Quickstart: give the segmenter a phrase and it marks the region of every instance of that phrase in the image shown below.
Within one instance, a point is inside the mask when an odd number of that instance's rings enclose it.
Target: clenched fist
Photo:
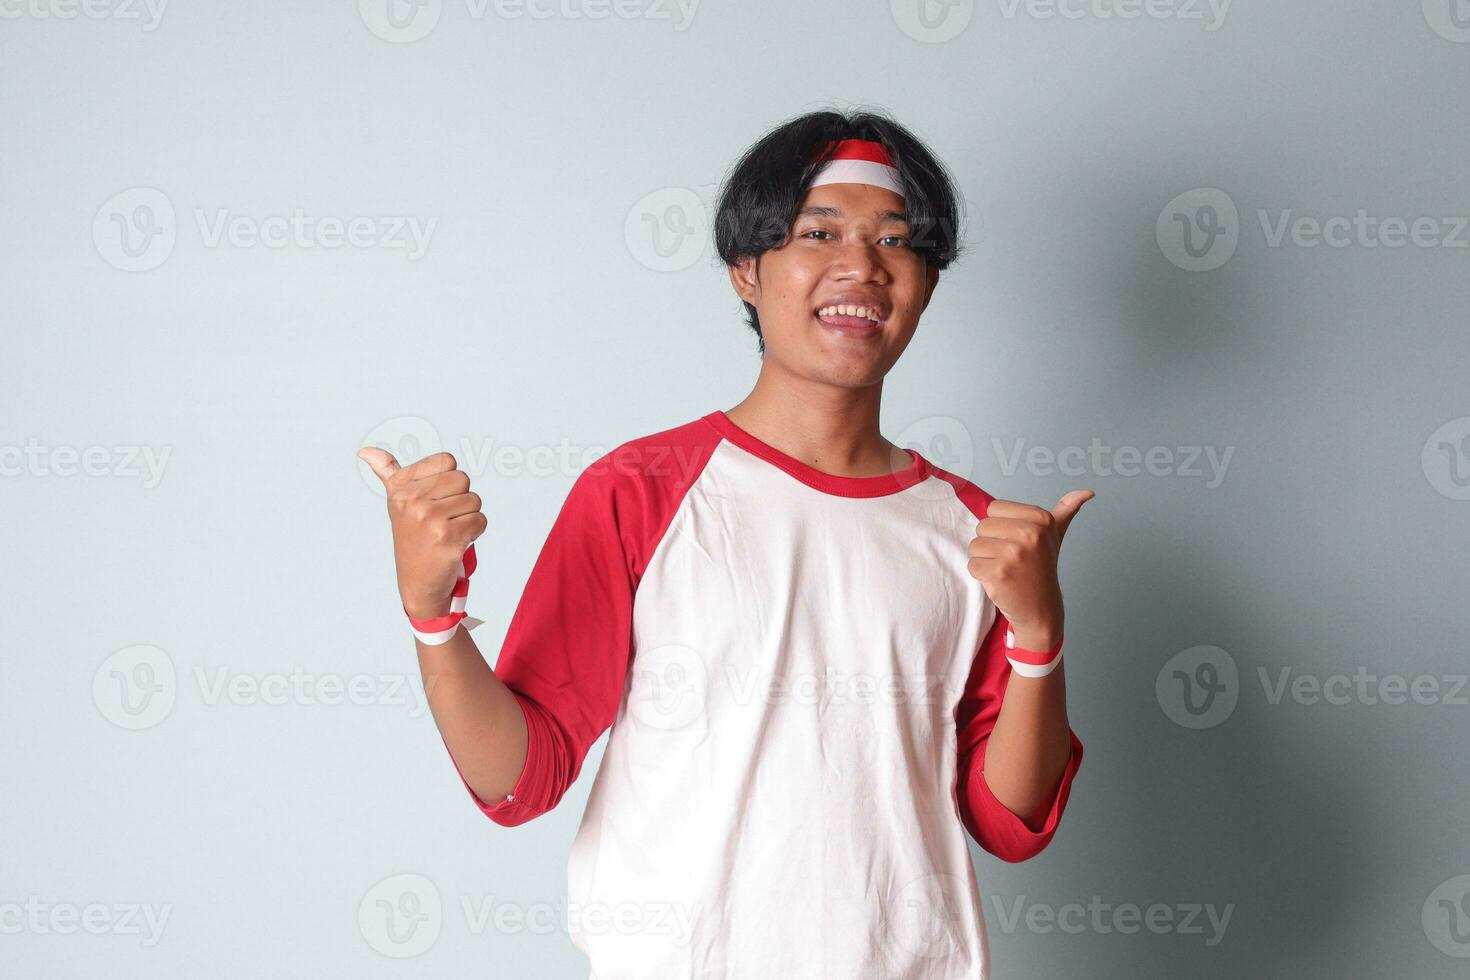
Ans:
[[[1004,500],[992,500],[985,517],[976,526],[977,535],[970,543],[968,569],[1012,626],[1018,646],[1024,649],[1050,650],[1062,636],[1064,611],[1057,573],[1059,547],[1067,528],[1082,504],[1096,495],[1090,490],[1076,490],[1064,495],[1053,509]]]
[[[414,619],[429,619],[447,614],[465,550],[486,529],[487,521],[481,510],[481,497],[469,489],[469,475],[458,469],[454,457],[448,452],[435,453],[403,468],[390,453],[375,447],[364,447],[357,454],[384,483],[392,529],[398,586],[406,613]]]

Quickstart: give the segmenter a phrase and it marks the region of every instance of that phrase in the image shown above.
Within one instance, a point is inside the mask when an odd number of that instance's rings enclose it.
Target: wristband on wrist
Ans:
[[[1042,677],[1052,672],[1060,662],[1063,642],[1060,638],[1052,650],[1043,652],[1027,650],[1016,646],[1014,632],[1008,627],[1005,634],[1006,655],[1014,672],[1026,677]]]
[[[451,595],[450,613],[427,619],[416,619],[410,615],[409,620],[411,630],[420,641],[428,645],[441,645],[453,637],[462,622],[468,631],[479,625],[484,621],[466,615],[464,611],[470,578],[477,565],[473,542],[467,548],[460,562],[459,574]]]

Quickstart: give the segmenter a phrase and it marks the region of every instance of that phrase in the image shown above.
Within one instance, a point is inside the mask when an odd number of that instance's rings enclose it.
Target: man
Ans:
[[[487,526],[478,497],[447,452],[402,467],[381,449],[360,452],[387,486],[399,585],[440,733],[472,800],[496,823],[514,827],[553,808],[577,776],[590,743],[612,728],[569,861],[569,930],[599,979],[695,977],[983,978],[989,973],[985,929],[965,832],[1002,860],[1022,861],[1044,848],[1057,829],[1083,750],[1066,717],[1057,554],[1064,531],[1092,491],[1072,491],[1050,509],[999,499],[879,434],[881,383],[910,341],[944,267],[957,254],[954,190],[941,165],[909,131],[881,115],[818,112],[788,122],[751,147],[725,182],[715,239],[764,356],[756,385],[739,405],[624,443],[577,477],[532,570],[493,672],[462,625],[476,539]]]

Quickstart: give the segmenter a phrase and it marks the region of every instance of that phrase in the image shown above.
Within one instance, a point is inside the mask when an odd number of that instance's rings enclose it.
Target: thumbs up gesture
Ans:
[[[986,517],[976,525],[976,535],[970,543],[968,569],[1012,626],[1018,647],[1039,651],[1051,649],[1062,636],[1064,611],[1057,573],[1059,547],[1067,528],[1082,505],[1096,495],[1090,490],[1075,490],[1064,495],[1052,509],[997,498],[990,503]]]
[[[479,495],[469,490],[469,475],[458,469],[455,458],[448,452],[435,453],[403,468],[391,453],[376,447],[364,447],[357,454],[384,483],[392,530],[398,587],[406,613],[415,619],[429,619],[447,614],[465,550],[487,527]]]

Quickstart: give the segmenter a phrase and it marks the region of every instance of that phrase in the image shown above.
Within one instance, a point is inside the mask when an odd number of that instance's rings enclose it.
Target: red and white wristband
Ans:
[[[444,615],[427,619],[416,619],[409,615],[410,628],[418,639],[427,645],[441,645],[453,637],[462,623],[468,631],[484,622],[464,613],[470,577],[477,565],[473,542],[470,543],[461,559],[459,573],[451,597],[450,612]]]
[[[1005,634],[1006,656],[1015,672],[1026,677],[1042,677],[1053,671],[1060,662],[1062,655],[1063,640],[1059,640],[1053,650],[1042,652],[1028,650],[1016,647],[1014,632],[1008,627]]]

